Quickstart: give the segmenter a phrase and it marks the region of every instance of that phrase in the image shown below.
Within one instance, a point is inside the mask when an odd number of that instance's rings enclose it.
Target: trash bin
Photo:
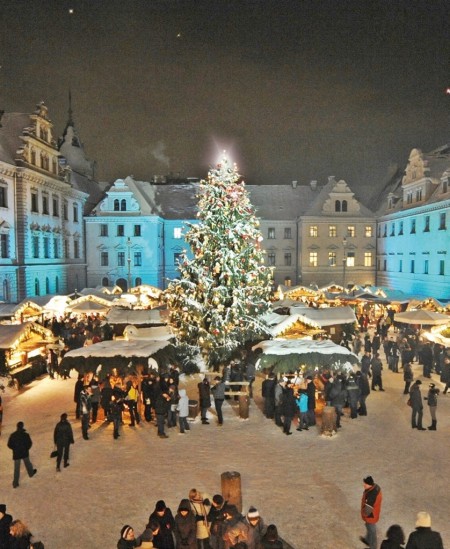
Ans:
[[[199,404],[197,400],[189,400],[189,418],[192,419],[196,419],[197,416],[199,412]]]

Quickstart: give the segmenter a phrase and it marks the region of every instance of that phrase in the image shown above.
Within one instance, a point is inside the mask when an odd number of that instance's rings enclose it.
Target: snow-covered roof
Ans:
[[[117,356],[129,358],[150,356],[169,345],[169,341],[139,340],[128,341],[124,340],[115,340],[111,341],[104,341],[84,347],[73,350],[66,353],[65,357],[71,358],[84,357],[82,358],[95,357],[100,357],[111,358]]]
[[[298,316],[300,321],[310,325],[322,328],[322,327],[342,324],[353,323],[357,321],[355,314],[352,308],[348,306],[342,307],[333,307],[314,309],[316,308],[306,308]]]
[[[174,337],[172,332],[169,326],[157,326],[145,328],[138,328],[133,325],[128,325],[124,330],[123,335],[126,340],[130,341],[134,340],[167,341]]]
[[[261,349],[266,354],[282,355],[297,354],[316,353],[325,354],[341,354],[356,357],[353,353],[346,348],[336,344],[329,340],[318,341],[307,339],[286,339],[278,338],[276,339],[263,341],[254,346],[252,350]]]
[[[153,324],[162,325],[167,323],[163,316],[168,316],[160,308],[147,310],[133,310],[112,308],[106,316],[108,323],[113,324],[129,324],[133,325],[146,324]]]
[[[45,328],[38,324],[31,322],[27,322],[19,324],[0,325],[0,349],[9,349],[20,340],[27,339],[32,332],[39,335],[44,339],[49,340],[53,340],[53,336],[51,330]]]

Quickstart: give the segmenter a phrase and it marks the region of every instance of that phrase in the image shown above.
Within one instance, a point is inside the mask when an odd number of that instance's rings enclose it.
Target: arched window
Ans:
[[[127,207],[126,209],[126,199],[122,199],[121,202],[120,210],[122,211],[126,211]]]
[[[45,286],[46,290],[46,294],[50,294],[50,282],[48,277],[46,277]]]
[[[336,200],[335,203],[335,210],[336,212],[340,212],[341,210],[341,202],[338,200]]]
[[[35,296],[39,296],[40,294],[40,286],[38,278],[35,278]]]
[[[114,211],[120,211],[120,206],[119,201],[120,200],[116,199],[114,201]]]
[[[58,294],[59,292],[59,278],[57,275],[55,278],[55,293]]]
[[[103,277],[102,280],[102,286],[106,286],[105,287],[109,286],[109,281],[108,277]]]
[[[344,200],[342,202],[342,212],[347,212],[347,202],[348,201]]]
[[[142,285],[142,281],[141,277],[137,277],[135,280],[135,286],[139,286]]]

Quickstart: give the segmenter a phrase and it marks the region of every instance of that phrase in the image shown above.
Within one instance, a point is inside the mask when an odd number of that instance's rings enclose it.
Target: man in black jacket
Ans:
[[[73,433],[71,425],[67,419],[67,413],[63,413],[60,417],[60,421],[56,425],[54,431],[54,443],[57,449],[57,455],[56,468],[57,472],[60,472],[60,468],[61,460],[64,459],[63,463],[65,468],[69,466],[69,456],[70,444],[74,443]]]
[[[443,544],[441,536],[438,532],[431,530],[431,516],[426,512],[422,511],[417,514],[415,531],[410,534],[406,547],[406,549],[425,549],[429,547],[435,549],[443,549]]]
[[[32,441],[30,436],[24,428],[24,423],[21,421],[17,423],[17,430],[10,435],[8,442],[8,447],[13,451],[14,469],[13,488],[19,487],[20,469],[20,462],[23,460],[28,473],[29,477],[33,477],[37,473],[37,469],[34,468],[29,458],[29,451],[32,446]]]
[[[10,531],[10,525],[12,521],[12,516],[6,513],[6,504],[0,504],[0,547],[8,547],[9,543]]]

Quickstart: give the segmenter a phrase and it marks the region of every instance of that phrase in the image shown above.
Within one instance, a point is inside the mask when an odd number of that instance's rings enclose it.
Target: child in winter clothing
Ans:
[[[299,422],[298,426],[297,431],[308,430],[308,422],[307,418],[308,412],[308,398],[307,394],[304,390],[300,390],[300,391],[296,400],[297,405],[299,409]]]
[[[189,431],[190,429],[187,419],[189,412],[189,400],[185,389],[179,389],[179,399],[177,407],[179,414],[179,420],[180,434],[184,434],[186,430]]]

